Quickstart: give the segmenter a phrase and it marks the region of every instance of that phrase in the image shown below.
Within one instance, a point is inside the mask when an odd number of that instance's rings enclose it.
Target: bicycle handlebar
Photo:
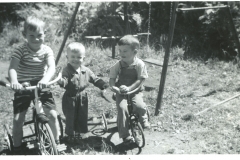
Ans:
[[[123,95],[128,95],[132,94],[136,92],[141,88],[144,81],[144,79],[139,85],[139,86],[131,91],[124,93],[120,93]]]
[[[62,76],[62,68],[61,66],[59,70],[58,73],[59,71],[57,78],[47,83],[47,85],[50,85],[56,83]],[[37,88],[37,86],[31,86],[29,87],[23,87],[22,91],[23,90],[33,90]],[[0,80],[0,85],[7,87],[11,87],[10,84],[9,84],[5,82]]]

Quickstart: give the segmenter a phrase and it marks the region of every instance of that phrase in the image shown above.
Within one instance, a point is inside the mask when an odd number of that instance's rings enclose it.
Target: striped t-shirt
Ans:
[[[45,45],[42,45],[40,50],[39,50],[36,52],[30,49],[27,45],[27,43],[23,43],[25,44],[21,45],[15,49],[13,54],[11,58],[15,58],[19,60],[20,61],[19,64],[17,71],[17,78],[19,82],[31,81],[36,80],[41,80],[44,75],[47,68],[47,59],[52,58],[54,58],[53,52],[51,48]]]

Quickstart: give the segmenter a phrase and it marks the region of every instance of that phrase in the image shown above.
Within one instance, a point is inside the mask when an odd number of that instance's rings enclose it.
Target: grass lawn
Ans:
[[[240,89],[239,84],[239,75],[238,65],[231,62],[222,62],[217,60],[211,59],[206,62],[194,60],[183,60],[180,50],[173,50],[171,54],[166,80],[161,108],[159,116],[154,116],[161,74],[162,67],[154,64],[146,63],[149,75],[149,79],[146,81],[146,85],[154,88],[149,91],[144,91],[145,96],[144,99],[148,105],[151,113],[150,118],[152,126],[150,130],[146,131],[146,145],[139,154],[235,154],[240,152],[239,144],[240,136],[240,125],[238,107],[240,102],[240,98],[233,99],[188,120],[184,120],[183,117],[188,114],[195,114],[201,111],[233,96],[238,94]],[[71,146],[67,149],[66,154],[133,154],[137,153],[134,148],[124,151],[119,144],[114,144],[114,138],[98,138],[93,136],[83,144]],[[91,46],[87,48],[87,58],[86,65],[107,82],[108,80],[109,67],[118,60],[110,58],[111,54],[111,50],[101,50]],[[101,98],[99,90],[91,85],[87,90],[89,94],[89,117],[97,117],[103,111],[116,117],[116,109],[114,103],[110,103]],[[1,116],[0,125],[8,123],[11,127],[12,119],[12,98],[13,92],[1,86],[0,95],[0,118]],[[56,87],[53,91],[58,106],[58,110],[61,114],[61,98],[63,93],[63,89]],[[1,79],[4,79],[9,62],[1,62],[0,73],[1,71]],[[152,52],[151,57],[163,62],[163,57],[164,53],[158,53]],[[117,126],[114,124],[109,126],[114,129],[105,134],[114,137],[117,132],[114,128]],[[142,52],[138,56],[144,59],[151,55],[144,54],[144,47]],[[98,148],[93,145],[97,140],[102,147]],[[59,64],[64,66],[65,58],[62,58]],[[0,136],[3,137],[4,133],[3,129],[0,129]],[[111,92],[107,90],[107,95],[111,97]],[[5,140],[0,139],[2,147]]]

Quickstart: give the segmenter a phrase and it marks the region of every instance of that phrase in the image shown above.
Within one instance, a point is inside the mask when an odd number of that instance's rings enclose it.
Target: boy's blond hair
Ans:
[[[118,43],[119,46],[124,45],[130,45],[133,50],[138,49],[139,49],[140,45],[138,39],[131,35],[126,35],[120,39]]]
[[[67,49],[67,53],[68,51],[75,52],[80,52],[85,53],[85,47],[83,46],[84,45],[78,42],[70,42],[72,43],[68,44]]]
[[[23,33],[24,35],[26,34],[28,29],[32,31],[35,31],[40,29],[44,29],[45,25],[45,24],[46,23],[41,20],[35,17],[31,16],[27,18],[24,23]]]

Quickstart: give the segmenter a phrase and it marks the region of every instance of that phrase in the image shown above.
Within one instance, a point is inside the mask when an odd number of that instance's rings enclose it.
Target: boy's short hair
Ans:
[[[85,48],[82,43],[76,42],[72,42],[70,43],[69,43],[67,47],[67,51],[70,50],[68,51],[75,52],[85,52]]]
[[[121,38],[118,42],[118,44],[119,46],[124,45],[130,45],[133,50],[135,49],[139,49],[139,45],[140,47],[138,39],[131,35],[125,35],[125,36]]]
[[[45,24],[46,23],[41,20],[35,17],[31,16],[29,17],[25,20],[24,25],[23,33],[26,33],[28,29],[32,31],[35,31],[41,28],[43,28],[44,30]]]

